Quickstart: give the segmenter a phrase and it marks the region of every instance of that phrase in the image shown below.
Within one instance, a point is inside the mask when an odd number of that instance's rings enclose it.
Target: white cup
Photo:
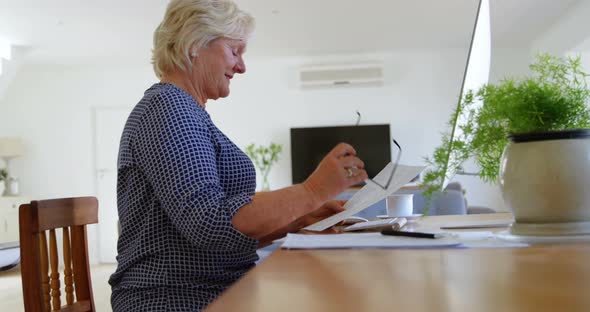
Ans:
[[[413,194],[394,194],[387,197],[386,200],[387,214],[391,217],[397,217],[412,216],[413,212]]]

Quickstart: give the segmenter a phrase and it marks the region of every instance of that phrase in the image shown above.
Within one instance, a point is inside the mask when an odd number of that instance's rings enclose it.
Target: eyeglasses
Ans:
[[[366,180],[370,182],[384,190],[385,190],[386,192],[390,185],[399,163],[400,158],[402,153],[402,149],[401,147],[395,139],[393,139],[393,143],[396,145],[399,150],[397,157],[390,175],[385,185],[383,185],[379,183],[372,179],[368,179]]]

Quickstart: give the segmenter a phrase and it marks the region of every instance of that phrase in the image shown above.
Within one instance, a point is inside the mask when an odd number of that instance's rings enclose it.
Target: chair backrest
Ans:
[[[70,311],[95,311],[90,274],[87,242],[86,225],[98,223],[98,200],[94,197],[70,198],[41,200],[21,205],[19,211],[21,266],[21,272],[25,312],[35,312],[62,310],[59,271],[59,260],[56,235],[56,229],[62,229],[63,243],[63,257],[65,293],[66,304],[62,309]],[[49,238],[49,249],[47,244]]]
[[[448,189],[448,190],[436,192],[431,196],[430,203],[424,196],[422,190],[413,193],[414,197],[413,196],[414,213],[419,213],[421,214],[427,212],[428,215],[462,215],[467,213],[465,199],[462,192],[452,189]]]
[[[433,199],[434,203],[433,204],[436,214],[437,215],[463,215],[467,213],[466,202],[462,192],[457,190],[452,189],[448,189],[439,193],[437,193]]]

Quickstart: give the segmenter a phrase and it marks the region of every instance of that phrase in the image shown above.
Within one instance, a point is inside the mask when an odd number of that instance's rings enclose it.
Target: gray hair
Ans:
[[[154,33],[154,47],[152,53],[152,63],[156,74],[160,79],[165,72],[177,69],[186,71],[191,63],[189,54],[206,46],[212,41],[220,37],[227,37],[233,39],[247,39],[254,29],[254,18],[249,14],[241,10],[230,0],[172,0],[168,5],[164,18]]]

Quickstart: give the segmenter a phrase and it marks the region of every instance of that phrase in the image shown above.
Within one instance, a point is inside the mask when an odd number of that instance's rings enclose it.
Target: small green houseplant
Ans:
[[[1,170],[0,168],[0,196],[2,196],[4,192],[6,184],[6,182],[8,179],[8,172],[6,169],[2,168]]]
[[[8,177],[8,173],[6,169],[2,168],[1,170],[0,168],[0,182],[1,182],[5,181]]]
[[[273,164],[279,160],[279,155],[282,151],[282,145],[273,143],[267,146],[251,144],[246,147],[246,153],[252,160],[254,164],[261,174],[263,179],[261,189],[262,191],[266,191],[270,190],[270,185],[268,179],[269,174]]]
[[[537,148],[532,142],[557,140],[555,136],[562,136],[561,132],[569,132],[562,139],[570,139],[572,132],[580,138],[580,132],[585,139],[589,132],[585,129],[590,128],[590,93],[586,79],[588,75],[582,69],[580,57],[559,57],[546,54],[538,54],[534,63],[530,65],[531,75],[520,79],[507,78],[496,84],[487,84],[476,90],[467,92],[451,116],[450,125],[452,132],[443,133],[442,143],[426,161],[431,167],[425,174],[422,183],[425,188],[425,195],[428,199],[435,191],[440,191],[445,180],[452,178],[446,174],[462,171],[463,162],[472,157],[479,169],[478,176],[485,181],[493,183],[509,168],[517,168],[526,166],[528,160],[520,162],[518,166],[507,166],[506,162],[507,146],[511,144],[530,151]],[[533,189],[552,177],[548,174],[535,180],[531,177],[518,177],[519,184],[537,183],[537,186],[529,186]],[[559,157],[572,154],[554,146],[546,152],[536,152],[541,157],[554,153]],[[548,188],[562,183],[558,181],[547,181]],[[505,195],[504,179],[500,179],[500,184]],[[540,199],[535,205],[541,205],[549,200]],[[567,162],[564,158],[556,158],[556,162]],[[587,168],[586,164],[577,164],[578,168]],[[538,163],[544,168],[548,160]],[[559,174],[559,169],[551,174]],[[564,177],[565,182],[572,177]],[[573,142],[577,140],[562,140]],[[529,144],[519,144],[525,141]]]

